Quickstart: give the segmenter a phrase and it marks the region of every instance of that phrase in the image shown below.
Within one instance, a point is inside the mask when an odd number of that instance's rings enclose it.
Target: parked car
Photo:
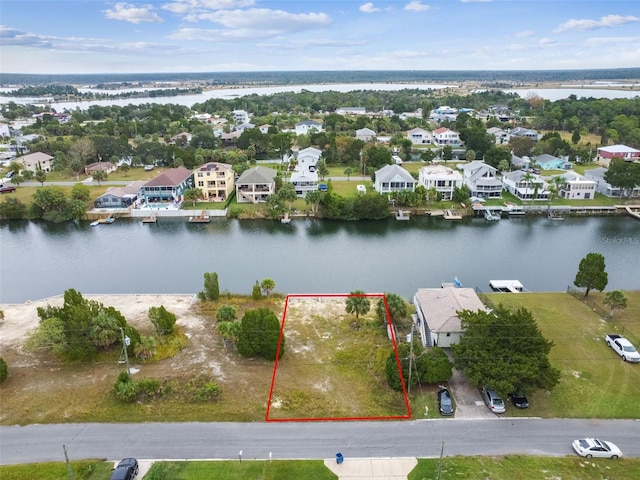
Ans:
[[[10,179],[12,178],[15,172],[14,171],[10,171],[6,173],[5,178]]]
[[[525,409],[523,408],[528,408],[529,405],[527,397],[522,392],[518,391],[510,394],[510,398],[513,405],[518,408]]]
[[[597,439],[598,438],[585,438],[576,440],[571,444],[578,455],[588,458],[597,457],[616,459],[622,456],[622,453],[616,445],[610,442]]]
[[[486,387],[482,387],[482,395],[485,402],[487,406],[492,412],[497,414],[504,413],[506,409],[505,404],[502,398],[494,391]]]
[[[614,334],[609,334],[605,336],[605,340],[608,346],[614,350],[623,360],[636,363],[640,362],[640,354],[629,340],[620,335]]]
[[[11,193],[16,191],[16,187],[10,186],[6,186],[2,185],[1,187],[0,185],[0,193]]]
[[[131,480],[135,478],[138,473],[139,467],[137,459],[133,458],[125,458],[119,462],[117,466],[113,469],[110,480]]]
[[[438,398],[439,410],[440,414],[445,416],[449,416],[453,414],[453,404],[452,399],[450,393],[446,388],[442,387],[438,392]]]

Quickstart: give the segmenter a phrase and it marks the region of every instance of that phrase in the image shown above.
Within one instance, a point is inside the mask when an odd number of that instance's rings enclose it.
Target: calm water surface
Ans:
[[[419,287],[435,287],[457,276],[465,286],[487,290],[490,279],[519,279],[530,291],[564,291],[573,281],[580,261],[588,252],[599,252],[605,256],[609,282],[607,289],[640,290],[640,222],[627,217],[613,218],[577,218],[556,222],[541,218],[511,218],[492,223],[478,218],[455,223],[439,218],[415,217],[408,222],[336,222],[312,220],[294,220],[289,226],[272,221],[215,219],[209,224],[192,225],[183,220],[164,220],[154,225],[132,220],[118,220],[114,224],[91,227],[87,223],[58,225],[33,222],[0,223],[0,303],[17,303],[59,294],[70,287],[85,293],[194,293],[202,289],[204,272],[218,272],[221,290],[250,294],[254,281],[269,277],[275,280],[278,291],[288,293],[345,293],[357,289],[369,292],[395,292],[409,299]]]

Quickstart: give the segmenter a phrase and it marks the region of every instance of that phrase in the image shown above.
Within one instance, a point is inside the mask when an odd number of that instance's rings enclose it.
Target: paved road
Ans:
[[[583,436],[598,436],[616,442],[626,456],[640,457],[640,420],[515,419],[506,417],[497,417],[490,419],[452,419],[393,422],[329,422],[241,423],[154,423],[132,424],[73,424],[0,427],[0,464],[11,464],[61,460],[63,456],[62,446],[66,444],[71,459],[98,458],[116,459],[131,456],[143,459],[237,459],[241,450],[245,459],[267,459],[271,451],[274,459],[314,459],[331,458],[339,451],[347,457],[438,457],[443,441],[445,455],[490,455],[523,454],[559,456],[572,454],[571,441]]]

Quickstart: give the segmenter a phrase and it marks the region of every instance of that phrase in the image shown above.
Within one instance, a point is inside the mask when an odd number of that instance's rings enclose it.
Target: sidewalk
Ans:
[[[406,458],[345,458],[342,464],[338,464],[335,459],[324,461],[326,467],[338,476],[340,480],[406,480],[409,473],[414,469],[417,464],[417,459],[414,457]]]

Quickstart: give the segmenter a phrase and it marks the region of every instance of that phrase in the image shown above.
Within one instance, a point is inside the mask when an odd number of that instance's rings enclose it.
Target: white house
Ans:
[[[508,132],[500,128],[496,127],[492,127],[487,129],[487,133],[495,138],[495,142],[496,144],[500,144],[507,143],[509,139],[509,135]]]
[[[441,146],[460,146],[462,143],[457,132],[456,132],[444,127],[442,127],[433,131],[433,138],[434,144]]]
[[[336,115],[337,114],[342,115],[363,115],[367,113],[366,108],[362,107],[340,107],[335,110]]]
[[[497,169],[481,161],[475,160],[467,164],[458,165],[458,169],[462,170],[463,180],[463,184],[470,188],[471,196],[483,198],[498,198],[502,196],[502,182],[497,176]]]
[[[394,164],[395,165],[387,165],[375,172],[374,189],[379,193],[389,193],[399,191],[414,191],[417,182],[406,169]]]
[[[318,188],[318,174],[315,169],[311,170],[296,170],[291,173],[290,181],[294,186],[297,195],[304,198],[309,191],[316,191]]]
[[[509,133],[509,138],[520,137],[524,137],[529,138],[536,143],[540,137],[540,136],[536,131],[522,127],[515,127],[517,128],[510,129],[508,133]]]
[[[360,129],[356,130],[355,134],[355,138],[362,141],[367,142],[371,141],[371,140],[375,139],[376,135],[376,132],[371,129],[365,127],[365,128]]]
[[[15,158],[15,162],[21,163],[24,167],[24,169],[35,173],[38,170],[42,170],[48,172],[53,171],[53,163],[54,157],[51,156],[42,152],[35,152],[19,157]]]
[[[478,311],[486,311],[486,307],[482,303],[473,288],[458,288],[454,286],[446,286],[441,288],[418,289],[413,302],[416,308],[416,323],[424,346],[431,346],[448,347],[459,342],[464,333],[458,313],[463,310]]]
[[[307,170],[315,170],[318,161],[322,155],[322,151],[314,147],[307,147],[297,152],[296,158],[297,162],[297,166],[296,169],[300,171]]]
[[[449,167],[442,165],[429,165],[420,168],[419,175],[418,184],[423,186],[428,190],[434,189],[441,194],[443,200],[451,200],[455,188],[460,188],[463,183],[463,175]]]
[[[502,178],[503,186],[505,190],[522,200],[547,200],[549,194],[546,184],[540,175],[529,173],[522,170],[518,170],[505,174]]]
[[[248,123],[250,119],[250,117],[249,113],[244,110],[233,110],[232,113],[233,118],[235,123],[237,124],[241,124]]]
[[[322,132],[322,123],[312,120],[305,120],[295,124],[295,131],[296,135],[305,135],[314,132]]]
[[[413,145],[414,144],[431,144],[433,141],[433,137],[432,133],[424,129],[420,128],[415,128],[407,131],[407,139],[411,141]]]
[[[242,133],[242,132],[252,129],[256,127],[256,125],[251,123],[243,123],[239,125],[238,124],[235,128],[234,126],[234,130]]]
[[[596,182],[596,190],[597,192],[609,197],[616,197],[629,196],[633,198],[637,198],[640,197],[640,186],[634,187],[631,192],[622,192],[622,188],[613,186],[608,182],[606,181],[604,177],[608,169],[604,167],[599,167],[594,169],[586,170],[584,175],[586,179]]]
[[[583,176],[573,171],[569,171],[559,176],[564,179],[564,184],[560,187],[559,194],[560,198],[582,200],[594,199],[597,185],[595,181],[587,179]]]

